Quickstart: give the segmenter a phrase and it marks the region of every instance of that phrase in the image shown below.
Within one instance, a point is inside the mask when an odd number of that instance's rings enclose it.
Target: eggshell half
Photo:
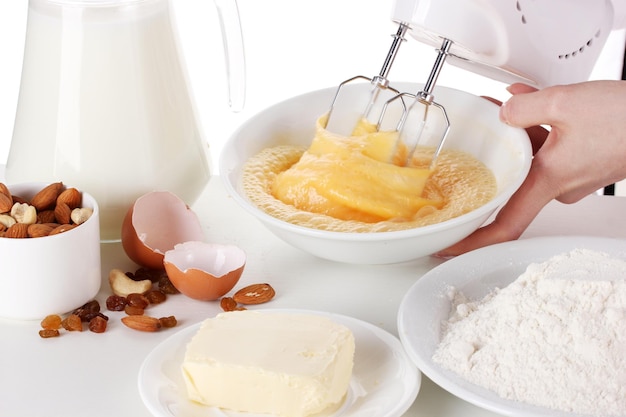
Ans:
[[[236,285],[242,274],[246,261],[246,253],[235,245],[226,245],[196,241],[190,241],[175,245],[174,249],[167,251],[164,257],[164,263],[166,271],[171,282],[181,293],[198,300],[215,300],[226,294]]]
[[[141,266],[154,269],[163,269],[164,254],[169,250],[173,249],[176,244],[188,241],[199,241],[204,240],[204,234],[199,220],[195,213],[175,194],[165,191],[154,191],[139,197],[129,209],[123,222],[121,236],[123,248],[129,258]]]

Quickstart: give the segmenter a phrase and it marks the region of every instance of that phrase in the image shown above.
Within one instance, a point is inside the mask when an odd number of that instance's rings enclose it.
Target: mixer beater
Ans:
[[[389,85],[388,75],[392,65],[396,57],[401,44],[406,40],[404,36],[409,28],[408,24],[400,23],[397,31],[393,36],[393,41],[378,75],[373,77],[367,77],[362,75],[358,75],[348,79],[339,84],[327,114],[326,128],[336,133],[343,133],[348,135],[352,133],[352,129],[357,125],[360,120],[368,120],[377,102],[381,100],[381,93],[385,91],[391,91],[395,98],[400,92]],[[342,119],[342,117],[332,117],[342,90],[347,85],[360,80],[364,80],[369,82],[371,86],[365,107],[357,120],[350,124],[346,125],[344,120],[341,124],[344,128],[340,127],[338,119]],[[341,132],[341,131],[349,128],[349,131]],[[351,103],[351,107],[354,107],[354,103]]]
[[[401,43],[406,40],[404,36],[410,28],[408,24],[400,22],[380,72],[376,77],[370,77],[359,75],[348,79],[339,84],[332,101],[326,119],[326,129],[338,134],[351,135],[356,127],[363,121],[378,120],[374,125],[377,131],[389,131],[397,133],[398,139],[393,155],[394,164],[408,165],[412,159],[423,132],[427,125],[430,106],[436,107],[441,113],[443,118],[443,129],[435,148],[430,165],[432,169],[450,129],[450,123],[445,108],[434,100],[433,90],[451,46],[452,42],[445,38],[440,48],[434,65],[422,90],[416,93],[402,92],[391,86],[387,77],[398,52]],[[347,85],[362,80],[368,81],[371,87],[366,98],[366,103],[362,112],[346,117],[342,114],[333,114],[337,107],[338,100]],[[385,117],[389,117],[389,106],[398,102],[401,106],[399,119],[388,129],[383,129],[383,122]],[[350,102],[348,107],[353,110],[358,108],[354,102]],[[408,120],[418,113],[418,119],[414,122]],[[377,120],[373,114],[375,109],[380,112]],[[382,96],[383,92],[389,93],[386,99]],[[405,129],[411,123],[411,129]]]
[[[438,53],[433,67],[422,90],[414,94],[402,92],[388,100],[383,106],[376,128],[380,131],[389,106],[396,100],[402,100],[403,111],[394,129],[401,135],[395,154],[402,154],[406,165],[412,160],[416,149],[428,124],[429,112],[430,107],[433,106],[441,112],[442,120],[442,125],[441,133],[435,142],[434,152],[428,168],[434,168],[438,156],[442,148],[451,126],[445,107],[436,101],[433,92],[434,87],[448,55],[452,42],[444,38],[441,46],[437,51]],[[405,132],[410,114],[415,114],[419,116],[415,125],[415,131]],[[407,108],[404,98],[414,99]],[[416,109],[422,108],[421,113]]]

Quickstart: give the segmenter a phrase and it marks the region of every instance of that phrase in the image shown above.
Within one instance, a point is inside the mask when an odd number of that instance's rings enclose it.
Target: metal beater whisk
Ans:
[[[402,114],[397,124],[395,129],[402,134],[402,142],[406,148],[406,162],[408,163],[413,157],[416,147],[420,143],[422,135],[427,124],[428,115],[430,106],[434,106],[440,111],[443,118],[443,129],[431,160],[430,167],[433,168],[450,129],[450,122],[445,107],[434,101],[434,97],[433,90],[446,58],[453,42],[448,39],[444,39],[441,47],[437,50],[438,54],[433,67],[423,89],[416,94],[404,93],[399,94],[387,101],[384,105],[379,119],[377,125],[377,129],[380,130],[389,105],[398,99],[402,100]],[[406,126],[409,115],[413,113],[418,106],[423,108],[422,116],[418,120],[415,133],[407,134],[404,130]],[[407,97],[412,98],[413,102],[407,108],[403,98]]]
[[[342,88],[348,84],[358,80],[364,80],[369,81],[372,87],[368,100],[362,113],[361,118],[368,119],[372,110],[377,102],[382,91],[389,90],[396,95],[401,93],[389,85],[388,75],[402,42],[405,41],[404,35],[409,28],[408,24],[400,23],[397,31],[393,37],[393,41],[379,74],[373,78],[360,75],[353,77],[342,82],[337,89],[328,112],[328,116],[326,128],[336,133],[351,134],[351,131],[345,132],[341,132],[342,129],[338,127],[337,121],[338,117],[332,118],[333,112]],[[351,126],[347,126],[348,130],[354,128],[359,120],[356,120]],[[341,124],[345,125],[345,121]],[[353,107],[353,102],[350,106]]]

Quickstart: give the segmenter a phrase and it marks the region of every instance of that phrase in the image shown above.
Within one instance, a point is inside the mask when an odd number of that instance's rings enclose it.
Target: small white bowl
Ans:
[[[93,208],[93,213],[87,221],[71,230],[51,236],[19,239],[9,238],[0,238],[0,317],[12,319],[31,320],[41,319],[50,314],[61,314],[69,312],[94,298],[101,286],[101,268],[99,222],[99,212],[97,202],[89,193],[82,192],[82,207]],[[8,187],[11,193],[28,199],[48,184],[40,183],[25,183]]]
[[[439,87],[434,90],[435,99],[445,107],[451,122],[451,128],[444,147],[469,152],[491,169],[497,180],[497,195],[488,203],[466,214],[437,224],[401,231],[370,233],[348,233],[324,231],[291,224],[273,217],[258,208],[247,198],[241,184],[242,168],[249,158],[266,148],[284,144],[309,145],[314,137],[315,123],[318,117],[327,112],[336,89],[332,88],[316,91],[283,101],[261,112],[250,119],[235,132],[226,144],[220,157],[220,175],[229,194],[246,210],[258,219],[277,236],[292,245],[321,258],[337,261],[360,264],[381,264],[405,262],[432,254],[453,244],[467,236],[481,226],[495,210],[504,204],[521,184],[529,171],[532,155],[529,138],[524,130],[508,126],[499,120],[498,106],[480,97],[451,88]],[[364,102],[359,89],[342,88],[343,99],[351,100],[350,93],[355,103]],[[414,93],[421,90],[422,85],[411,83],[393,84],[400,90]],[[436,118],[439,114],[433,110],[431,114]]]

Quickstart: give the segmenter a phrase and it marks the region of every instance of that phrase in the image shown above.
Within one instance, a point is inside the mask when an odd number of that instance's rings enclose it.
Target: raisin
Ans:
[[[63,318],[62,324],[63,328],[69,331],[82,331],[83,329],[82,322],[81,318],[77,315],[75,314],[69,314],[64,320]]]
[[[101,316],[99,315],[94,317],[89,321],[89,330],[95,333],[102,333],[106,331],[107,325],[107,320]]]
[[[177,324],[177,319],[173,316],[169,316],[165,317],[161,317],[159,318],[159,322],[162,328],[171,328],[176,326]]]
[[[100,312],[100,303],[96,300],[91,300],[73,311],[72,314],[76,314],[80,317],[82,321],[88,322]]]
[[[179,292],[171,282],[168,277],[167,274],[162,274],[158,282],[158,287],[163,293],[168,294],[178,294]]]
[[[145,296],[148,300],[150,304],[159,304],[165,301],[167,297],[166,295],[163,291],[159,290],[149,290],[145,295]]]
[[[236,301],[231,297],[223,297],[220,301],[220,305],[224,312],[235,311],[238,305]]]
[[[61,334],[60,333],[58,329],[43,329],[39,331],[39,334],[41,338],[46,338],[57,337]]]
[[[115,295],[110,295],[106,300],[106,305],[108,310],[113,311],[123,311],[126,305],[127,305],[127,301],[126,297]]]
[[[62,319],[59,315],[53,314],[45,317],[41,322],[41,327],[46,330],[56,330],[60,328],[61,326]]]
[[[143,315],[144,313],[144,309],[140,307],[136,306],[127,305],[124,309],[127,315]]]
[[[143,267],[136,270],[134,274],[134,278],[132,279],[139,281],[148,279],[154,283],[158,282],[161,276],[165,274],[165,270],[161,269],[151,269]]]
[[[127,299],[127,304],[130,306],[134,307],[138,307],[142,309],[144,309],[149,306],[149,301],[147,297],[142,294],[136,293],[131,293],[126,297]]]

